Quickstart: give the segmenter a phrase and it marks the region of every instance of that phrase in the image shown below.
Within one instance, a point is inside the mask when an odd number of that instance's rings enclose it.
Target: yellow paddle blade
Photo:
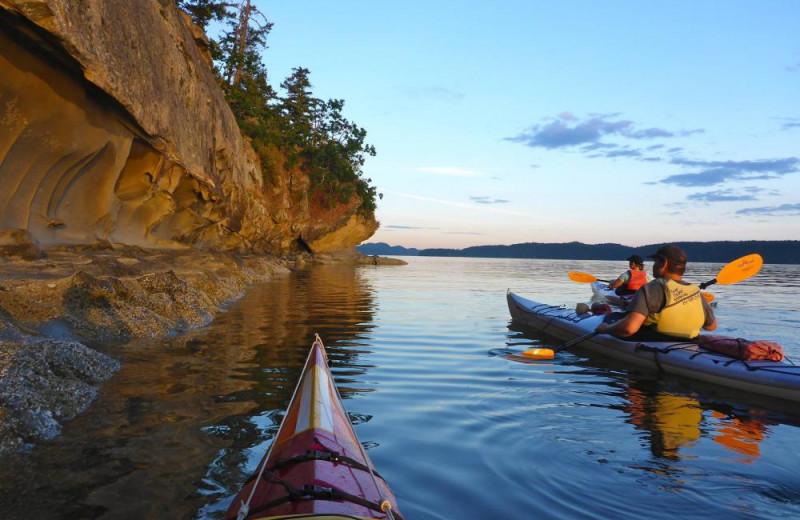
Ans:
[[[716,278],[717,283],[722,284],[732,284],[743,280],[749,278],[759,272],[763,264],[763,258],[758,254],[752,254],[737,259],[726,265],[719,273]]]
[[[587,273],[576,271],[570,271],[568,274],[569,278],[573,281],[581,283],[591,283],[599,280],[592,275]]]
[[[533,359],[554,359],[554,352],[552,349],[542,348],[534,348],[522,352],[522,356]]]
[[[713,294],[705,292],[701,292],[702,297],[706,302],[710,303],[715,300],[715,296]]]

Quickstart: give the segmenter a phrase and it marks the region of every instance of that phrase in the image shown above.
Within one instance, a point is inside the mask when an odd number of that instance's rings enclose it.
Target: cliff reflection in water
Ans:
[[[247,405],[247,409],[235,414],[229,414],[207,427],[207,431],[231,444],[219,451],[206,476],[205,485],[208,495],[217,498],[200,512],[204,515],[226,510],[230,498],[253,472],[277,431],[302,370],[315,333],[319,333],[327,348],[333,374],[342,397],[346,399],[354,393],[372,391],[358,382],[369,367],[358,362],[359,354],[369,352],[361,340],[372,327],[374,302],[371,288],[362,280],[356,277],[352,266],[329,265],[316,267],[257,287],[238,306],[232,317],[246,321],[218,326],[220,332],[249,330],[258,324],[246,355],[230,368],[229,377],[246,383],[246,387],[219,397],[227,401]],[[351,415],[351,419],[355,424],[370,419]],[[231,321],[227,315],[220,322]],[[253,309],[250,300],[258,305]]]
[[[319,332],[329,349],[333,372],[344,397],[371,389],[355,381],[370,367],[359,364],[360,338],[371,326],[373,299],[371,288],[356,276],[353,266],[327,265],[279,278],[255,287],[208,326],[174,338],[139,341],[102,348],[123,362],[123,369],[104,388],[94,405],[85,414],[66,424],[62,437],[36,447],[32,453],[4,460],[0,468],[0,518],[190,518],[206,504],[208,511],[225,507],[215,500],[225,501],[245,480],[275,433],[295,386],[315,333]]]

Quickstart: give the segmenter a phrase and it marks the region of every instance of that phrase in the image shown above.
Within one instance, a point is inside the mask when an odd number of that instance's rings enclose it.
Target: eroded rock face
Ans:
[[[300,173],[288,173],[266,192],[254,152],[244,140],[209,67],[208,58],[196,44],[203,34],[192,30],[172,0],[140,0],[133,2],[98,0],[3,0],[0,4],[0,181],[0,228],[26,229],[44,247],[56,244],[82,244],[103,241],[160,248],[207,247],[286,254],[308,246],[301,237],[310,234],[321,238],[332,232],[338,237],[316,242],[327,251],[332,247],[348,250],[374,233],[374,218],[360,218],[367,224],[355,229],[347,218],[328,222],[313,221],[308,200],[297,192],[309,182]]]

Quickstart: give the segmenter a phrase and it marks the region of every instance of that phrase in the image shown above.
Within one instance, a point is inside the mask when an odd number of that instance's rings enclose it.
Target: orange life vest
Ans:
[[[645,271],[639,270],[629,270],[629,279],[626,285],[626,288],[633,291],[637,291],[639,288],[647,283],[647,275]]]

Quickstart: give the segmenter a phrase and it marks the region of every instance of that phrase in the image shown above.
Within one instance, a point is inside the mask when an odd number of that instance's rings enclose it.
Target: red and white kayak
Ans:
[[[324,345],[317,334],[303,371],[277,435],[267,453],[259,464],[258,469],[238,493],[227,511],[225,518],[239,520],[308,518],[336,520],[351,519],[403,519],[397,510],[395,497],[385,481],[375,470],[357,438],[343,407],[341,399],[328,366]]]

